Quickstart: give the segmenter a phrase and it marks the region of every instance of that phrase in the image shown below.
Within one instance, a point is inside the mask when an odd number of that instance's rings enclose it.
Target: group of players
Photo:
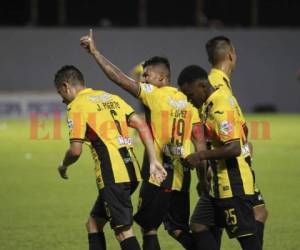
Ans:
[[[230,77],[236,63],[236,55],[234,47],[230,40],[223,36],[215,37],[207,42],[206,49],[212,68],[209,74],[199,66],[191,65],[184,68],[180,74],[177,81],[180,90],[170,86],[170,64],[166,58],[154,56],[143,63],[141,79],[133,79],[125,74],[108,60],[96,47],[92,31],[80,39],[81,46],[87,50],[110,80],[140,100],[145,109],[146,124],[123,99],[117,96],[103,91],[97,91],[86,87],[82,73],[73,66],[64,66],[55,74],[55,85],[59,94],[67,105],[67,111],[70,140],[70,146],[58,169],[61,177],[67,179],[67,168],[80,157],[83,142],[89,143],[95,163],[95,170],[99,194],[86,224],[90,250],[106,250],[106,243],[103,231],[104,226],[108,220],[123,250],[134,250],[141,249],[132,229],[133,220],[143,229],[143,250],[159,250],[160,246],[157,234],[158,227],[163,224],[170,235],[188,250],[216,250],[221,248],[222,229],[225,228],[230,238],[237,238],[243,250],[262,250],[264,225],[267,218],[267,211],[259,190],[256,188],[254,174],[251,164],[252,145],[247,139],[248,129],[241,110],[231,88]],[[136,129],[145,147],[144,159],[141,171],[135,156],[131,139],[128,134],[128,126]],[[196,169],[199,182],[197,189],[200,197],[190,220],[190,192],[191,170]],[[135,190],[141,179],[138,210],[134,216],[130,196]]]

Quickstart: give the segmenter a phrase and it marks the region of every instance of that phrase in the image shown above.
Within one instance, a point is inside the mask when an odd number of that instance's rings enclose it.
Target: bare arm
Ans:
[[[253,158],[253,144],[249,141],[248,140],[248,136],[249,132],[248,134],[249,130],[248,127],[246,123],[244,123],[243,126],[243,130],[246,137],[246,141],[249,147],[250,151],[251,158],[252,156]]]
[[[196,152],[207,150],[206,141],[204,134],[204,128],[203,124],[194,124],[192,130],[192,141],[195,147]],[[196,167],[196,171],[198,179],[197,190],[199,196],[204,192],[208,192],[208,182],[209,184],[207,177],[207,161],[200,161],[199,166],[200,167]]]
[[[69,149],[66,151],[64,159],[58,169],[59,172],[61,177],[65,179],[68,179],[68,177],[66,173],[69,166],[74,163],[78,160],[81,154],[82,150],[82,142],[71,142],[70,145]]]
[[[148,125],[136,114],[135,114],[130,117],[129,126],[137,130],[142,141],[146,149],[149,159],[150,162],[156,160],[155,152],[153,144],[153,138],[149,128],[148,129]]]
[[[241,152],[240,140],[236,140],[229,143],[225,144],[219,148],[218,148],[211,150],[205,150],[191,154],[186,158],[187,162],[193,166],[195,166],[199,165],[200,161],[203,160],[212,160],[225,159],[238,156],[242,153]]]
[[[199,152],[201,160],[207,160],[211,159],[212,160],[225,159],[238,156],[241,154],[241,150],[240,141],[236,140],[237,141],[233,141],[222,146],[222,147],[211,150],[207,150],[200,152]]]
[[[82,47],[86,49],[93,57],[102,70],[106,75],[109,79],[136,97],[139,95],[139,85],[135,80],[131,78],[120,70],[118,67],[113,64],[97,50],[93,36],[93,33],[91,29],[88,36],[84,36],[80,39],[80,43]]]
[[[130,118],[129,122],[129,126],[136,129],[137,130],[142,141],[146,149],[147,154],[148,154],[150,165],[150,175],[151,177],[159,182],[161,182],[165,179],[167,174],[165,170],[161,164],[157,159],[155,153],[152,135],[148,126],[137,114],[133,114]]]

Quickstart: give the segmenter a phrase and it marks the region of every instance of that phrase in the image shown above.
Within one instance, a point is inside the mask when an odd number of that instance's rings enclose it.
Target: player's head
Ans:
[[[177,82],[182,92],[186,95],[188,99],[195,107],[200,108],[205,101],[206,101],[210,94],[212,90],[212,87],[210,83],[209,84],[208,76],[207,72],[202,68],[196,65],[191,65],[184,68],[179,75]]]
[[[206,49],[208,57],[209,62],[214,66],[215,66],[221,63],[227,62],[232,70],[235,68],[237,55],[236,57],[236,54],[235,49],[230,39],[224,36],[216,36],[208,41],[206,44]]]
[[[54,81],[57,91],[62,98],[64,103],[68,104],[69,103],[75,98],[78,92],[84,88],[85,88],[85,84],[83,75],[75,66],[71,65],[66,65],[59,69],[55,75],[55,77]]]
[[[170,82],[170,75],[171,73],[170,68],[170,64],[167,58],[155,56],[145,61],[143,65],[143,81],[149,84],[152,84],[158,87],[161,87],[169,84]]]

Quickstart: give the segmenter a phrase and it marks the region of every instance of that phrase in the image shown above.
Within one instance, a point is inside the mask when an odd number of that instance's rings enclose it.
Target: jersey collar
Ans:
[[[218,89],[214,91],[208,98],[205,102],[203,106],[205,110],[205,108],[212,102],[213,102],[213,101],[217,96],[220,90],[218,90]]]
[[[70,108],[70,105],[81,95],[86,94],[92,91],[94,89],[90,88],[86,88],[78,92],[76,97],[74,97],[76,98],[72,100],[67,106],[67,108]]]
[[[214,68],[212,68],[210,72],[210,74],[216,74],[220,75],[225,78],[228,82],[229,84],[230,82],[230,80],[226,73],[221,70]]]
[[[86,94],[92,91],[92,88],[86,88],[78,92],[77,96],[76,97],[83,94]]]

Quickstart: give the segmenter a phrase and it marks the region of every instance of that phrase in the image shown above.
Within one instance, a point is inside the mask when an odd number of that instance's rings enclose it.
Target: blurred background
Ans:
[[[237,67],[232,78],[233,90],[245,112],[300,112],[300,92],[300,55],[299,51],[300,37],[300,19],[299,14],[300,2],[296,0],[193,0],[186,1],[158,0],[103,1],[99,0],[11,0],[1,2],[0,15],[1,60],[0,65],[1,74],[0,89],[0,116],[17,116],[31,112],[64,110],[54,94],[53,78],[56,71],[64,64],[74,64],[83,72],[89,86],[118,93],[138,109],[139,107],[134,99],[109,82],[94,62],[79,46],[79,38],[87,33],[89,28],[93,28],[98,48],[114,63],[126,72],[130,72],[135,65],[149,57],[156,55],[168,57],[171,63],[173,85],[176,85],[176,79],[181,69],[189,64],[197,64],[209,70],[205,48],[206,41],[216,35],[227,35],[235,45],[238,57]]]
[[[88,86],[119,94],[141,112],[138,102],[108,80],[93,60],[79,45],[79,37],[88,34],[89,28],[93,28],[98,49],[115,64],[128,73],[143,60],[156,55],[169,57],[172,73],[172,84],[176,86],[178,74],[188,64],[197,64],[210,71],[204,44],[214,36],[221,35],[229,36],[235,46],[237,54],[237,66],[232,76],[233,91],[245,113],[250,131],[249,137],[254,146],[254,165],[257,182],[263,193],[270,215],[266,225],[264,250],[299,250],[299,234],[300,202],[299,198],[300,106],[300,0],[102,0],[2,0],[0,7],[0,134],[1,141],[0,152],[0,250],[32,250],[36,249],[51,250],[78,250],[87,249],[87,239],[84,223],[97,194],[91,158],[86,146],[80,160],[70,169],[68,181],[61,180],[56,170],[69,144],[64,112],[65,108],[55,90],[53,81],[56,71],[66,64],[73,64],[83,72]],[[181,250],[180,246],[162,228],[159,234],[162,249]],[[120,249],[108,225],[106,229],[108,249]],[[224,237],[223,250],[240,250],[238,243]],[[195,191],[196,179],[194,174],[191,189],[191,211],[199,198]],[[134,137],[137,155],[141,163],[143,148],[137,137]],[[132,200],[136,209],[138,199],[136,191]],[[140,241],[139,227],[134,227]]]

